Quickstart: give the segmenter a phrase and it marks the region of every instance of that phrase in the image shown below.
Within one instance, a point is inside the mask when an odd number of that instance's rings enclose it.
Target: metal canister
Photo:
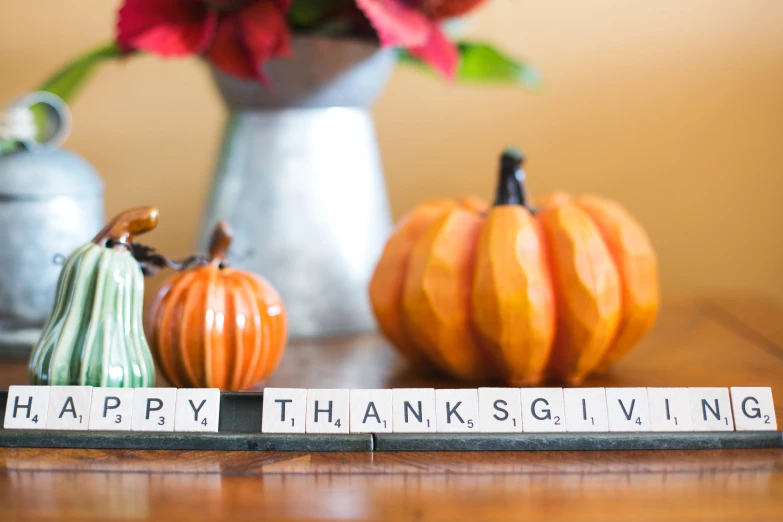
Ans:
[[[59,148],[69,129],[70,115],[63,101],[47,93],[36,93],[11,104],[5,114],[4,140],[16,139],[21,146],[10,149],[0,156],[0,358],[25,358],[36,341],[53,303],[55,289],[61,266],[58,261],[89,240],[104,224],[103,182],[90,164],[76,154]],[[46,136],[32,138],[25,129],[25,108],[29,111],[33,106],[44,107],[49,130]],[[15,119],[15,124],[8,124],[9,117]]]

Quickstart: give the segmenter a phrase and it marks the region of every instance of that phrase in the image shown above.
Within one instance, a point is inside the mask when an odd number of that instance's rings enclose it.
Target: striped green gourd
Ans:
[[[139,264],[124,246],[106,247],[106,241],[129,242],[133,235],[152,229],[157,224],[158,211],[151,207],[143,207],[124,212],[115,218],[89,243],[79,248],[66,259],[59,277],[53,310],[32,353],[29,365],[30,382],[36,385],[82,385],[132,388],[153,386],[155,374],[152,357],[142,328],[144,280]]]

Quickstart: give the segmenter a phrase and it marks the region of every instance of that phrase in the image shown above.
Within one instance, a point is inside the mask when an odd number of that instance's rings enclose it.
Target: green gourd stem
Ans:
[[[108,240],[112,240],[125,243],[130,241],[137,235],[150,231],[156,227],[159,217],[159,212],[157,208],[150,206],[138,207],[124,211],[116,216],[93,238],[92,242],[99,245],[104,245]]]

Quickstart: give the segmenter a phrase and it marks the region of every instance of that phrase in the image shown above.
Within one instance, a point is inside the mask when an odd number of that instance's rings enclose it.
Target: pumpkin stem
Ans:
[[[221,263],[225,261],[234,234],[228,224],[225,221],[221,220],[217,222],[211,236],[208,251],[210,260]]]
[[[159,210],[155,207],[147,206],[145,207],[139,207],[127,210],[120,213],[107,223],[105,227],[93,238],[92,242],[102,246],[109,240],[121,243],[129,243],[136,235],[145,233],[155,228],[158,222],[159,216]]]
[[[508,147],[501,156],[500,161],[500,172],[495,202],[494,206],[507,205],[518,205],[527,206],[527,201],[525,185],[526,174],[522,168],[525,158],[521,151],[512,147]]]

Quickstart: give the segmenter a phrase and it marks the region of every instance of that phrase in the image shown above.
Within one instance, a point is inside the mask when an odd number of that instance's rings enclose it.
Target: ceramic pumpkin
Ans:
[[[416,208],[403,219],[387,243],[368,287],[372,306],[382,332],[403,355],[418,363],[431,363],[457,378],[468,380],[500,378],[511,385],[536,385],[547,379],[579,385],[592,371],[604,368],[628,352],[654,324],[659,302],[657,258],[644,230],[618,203],[595,196],[572,196],[560,193],[540,199],[534,208],[525,190],[522,154],[511,149],[502,154],[497,198],[491,207],[474,199],[429,201]]]
[[[149,387],[154,385],[155,374],[152,357],[143,332],[142,318],[144,284],[142,270],[127,246],[134,236],[152,230],[158,222],[158,210],[153,207],[141,207],[120,213],[89,243],[76,250],[64,262],[57,285],[54,306],[29,360],[29,375],[31,383],[37,385],[78,385],[108,387]]]
[[[212,236],[206,264],[172,275],[162,286],[148,314],[148,338],[161,371],[175,387],[212,387],[224,390],[240,390],[248,388],[271,375],[281,360],[287,340],[287,319],[284,304],[274,287],[260,276],[226,266],[225,260],[232,234],[225,222],[219,222]]]

